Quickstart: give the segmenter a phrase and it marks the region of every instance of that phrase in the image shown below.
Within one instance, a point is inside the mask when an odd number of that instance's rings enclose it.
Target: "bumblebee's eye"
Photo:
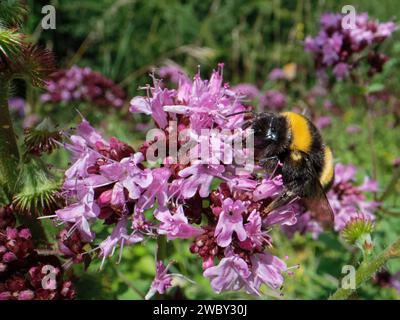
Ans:
[[[271,118],[268,128],[268,129],[265,136],[266,139],[271,141],[272,142],[277,142],[278,140],[278,134],[276,128],[274,124],[274,118]]]
[[[275,131],[271,128],[269,128],[267,132],[265,137],[266,139],[271,141],[274,142],[278,141],[278,135],[276,131]]]

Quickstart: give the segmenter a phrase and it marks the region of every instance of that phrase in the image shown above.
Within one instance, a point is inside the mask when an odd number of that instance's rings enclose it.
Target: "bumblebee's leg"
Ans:
[[[262,216],[266,216],[267,215],[272,211],[282,206],[287,204],[292,201],[296,198],[298,198],[297,194],[289,190],[286,189],[275,199],[263,210],[262,215]]]
[[[270,156],[272,157],[261,158],[259,161],[259,165],[266,168],[275,168],[277,164],[279,159],[278,156]],[[273,165],[271,165],[272,161],[273,160],[274,160]]]
[[[252,126],[252,125],[254,121],[254,119],[248,119],[250,120],[246,120],[242,125],[242,129],[245,130]]]

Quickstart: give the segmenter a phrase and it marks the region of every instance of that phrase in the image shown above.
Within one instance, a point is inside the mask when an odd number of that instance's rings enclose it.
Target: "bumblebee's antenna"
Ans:
[[[255,112],[251,110],[252,111],[241,111],[227,115],[226,117],[236,116],[237,115],[249,113],[255,114]]]

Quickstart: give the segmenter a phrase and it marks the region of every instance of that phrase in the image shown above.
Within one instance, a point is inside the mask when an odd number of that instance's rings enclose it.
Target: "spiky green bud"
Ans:
[[[0,3],[0,21],[3,25],[7,25],[9,27],[15,28],[22,24],[23,21],[27,14],[27,8],[26,4],[22,1],[18,0],[2,0]]]
[[[374,224],[371,220],[361,215],[359,217],[351,219],[344,228],[341,232],[343,239],[349,244],[357,246],[366,255],[371,255],[373,248],[373,244],[371,234],[374,229]]]
[[[52,124],[48,118],[45,118],[40,124],[33,128],[29,128],[25,129],[25,136],[24,141],[26,149],[26,153],[35,155],[39,156],[43,153],[50,153],[58,147],[57,141],[61,141],[61,132]]]
[[[28,162],[23,164],[17,184],[19,192],[14,196],[13,201],[14,208],[21,213],[37,216],[50,214],[59,207],[61,199],[58,194],[59,189],[59,185],[43,164],[39,158],[33,158]]]

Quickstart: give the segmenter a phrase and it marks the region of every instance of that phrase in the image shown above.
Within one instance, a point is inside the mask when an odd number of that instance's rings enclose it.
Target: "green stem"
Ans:
[[[163,261],[168,258],[167,251],[167,240],[165,236],[159,236],[157,239],[157,260],[159,261]]]
[[[16,136],[13,127],[8,106],[8,98],[9,80],[0,78],[0,186],[6,193],[10,201],[13,197],[18,176],[18,168],[20,159]],[[47,242],[47,238],[41,222],[36,219],[36,218],[28,216],[18,216],[19,219],[22,224],[29,226],[33,234],[34,238],[42,244]]]
[[[16,137],[14,131],[8,107],[8,97],[9,81],[0,78],[0,185],[11,197],[17,178],[17,169],[19,162],[19,154]]]
[[[114,266],[115,267],[113,267],[116,272],[118,276],[122,281],[124,283],[135,292],[139,295],[142,300],[146,299],[145,298],[145,294],[142,291],[137,288],[135,284],[120,271]]]
[[[381,253],[375,257],[362,262],[356,273],[356,285],[354,289],[349,289],[339,288],[334,294],[329,297],[329,300],[344,300],[349,298],[356,290],[358,288],[364,283],[368,280],[389,260],[393,258],[400,258],[400,237],[391,245]]]
[[[377,178],[377,157],[375,147],[375,143],[374,130],[373,123],[374,121],[372,113],[372,108],[369,101],[369,97],[368,94],[364,94],[364,99],[367,111],[367,125],[368,141],[371,154],[372,176],[372,177],[375,181]],[[376,193],[374,193],[374,196],[376,200]]]
[[[396,168],[394,174],[393,172],[392,178],[384,191],[378,201],[381,202],[382,202],[390,195],[396,191],[395,187],[400,178],[400,169],[398,168]]]

